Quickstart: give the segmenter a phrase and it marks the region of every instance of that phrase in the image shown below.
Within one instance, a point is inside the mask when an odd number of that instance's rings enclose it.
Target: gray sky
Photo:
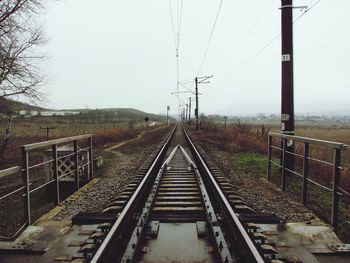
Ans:
[[[64,0],[51,3],[42,19],[50,41],[45,51],[51,58],[45,69],[51,73],[52,82],[47,88],[49,98],[48,107],[61,108],[78,108],[131,107],[154,113],[165,113],[166,105],[170,105],[173,114],[177,112],[177,98],[170,93],[176,90],[176,59],[168,0],[130,0],[126,1],[106,0]],[[280,113],[280,37],[256,56],[253,56],[280,33],[280,0],[224,0],[211,43],[200,75],[214,75],[210,84],[200,86],[200,111],[233,115],[239,114],[270,113]],[[295,109],[296,113],[307,113],[350,112],[350,51],[350,29],[347,14],[350,7],[350,0],[322,0],[294,24],[294,43]],[[190,89],[194,84],[186,81],[195,77],[198,72],[209,38],[220,0],[184,0],[182,12],[182,26],[180,36],[180,78]],[[293,5],[306,5],[310,6],[319,0],[295,0]],[[171,0],[176,25],[177,0]],[[294,10],[295,19],[301,14],[301,10]],[[186,100],[191,94],[182,94],[182,100]]]

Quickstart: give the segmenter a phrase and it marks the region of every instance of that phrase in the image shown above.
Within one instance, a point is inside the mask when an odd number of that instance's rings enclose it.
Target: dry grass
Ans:
[[[213,125],[213,124],[202,127],[202,131],[198,132],[194,132],[199,142],[207,148],[212,148],[232,154],[235,160],[241,160],[240,165],[246,166],[247,172],[252,172],[261,176],[266,176],[267,129],[263,126],[246,125],[237,123],[231,125],[225,129],[223,126]],[[298,128],[295,135],[345,143],[350,143],[350,126],[335,127],[331,126],[312,126]],[[309,201],[308,206],[314,210],[319,216],[328,221],[330,217],[330,210],[332,197],[329,191],[324,190],[309,183]],[[322,164],[309,160],[309,177],[317,182],[332,189],[332,165]],[[338,232],[344,240],[349,241],[350,225],[346,222],[350,221],[350,199],[343,196],[340,203],[340,223],[338,227]],[[341,173],[340,187],[350,193],[350,149],[342,151],[341,156],[342,160],[341,164],[342,168]],[[310,157],[332,163],[333,153],[333,149],[310,145]],[[296,200],[300,201],[301,191],[301,179],[291,174],[287,179],[287,187],[286,191],[292,195]],[[303,159],[300,157],[295,157],[295,171],[302,174]],[[273,182],[280,186],[280,170],[273,166]],[[260,172],[254,171],[250,171],[250,164],[253,158],[255,163],[266,163],[259,165]],[[295,143],[295,150],[297,154],[303,154],[303,143]],[[273,150],[273,158],[275,162],[280,162],[280,151]],[[274,139],[274,146],[281,146],[280,140]],[[268,127],[275,132],[279,132],[276,127]]]
[[[57,128],[51,131],[50,139],[54,139],[77,135],[89,133],[93,134],[93,141],[94,147],[102,147],[106,144],[113,143],[117,143],[121,141],[134,138],[146,128],[135,128],[117,127],[113,128],[113,123],[105,124],[81,124],[77,125],[67,122],[63,119],[58,120],[54,119],[50,122],[49,118],[37,118],[32,121],[24,120],[15,120],[13,126],[8,143],[6,147],[6,151],[0,156],[0,169],[3,169],[21,164],[21,145],[29,144],[46,140],[46,130],[41,130],[40,127],[53,126]],[[5,122],[0,122],[0,136],[4,134],[5,126]]]
[[[269,130],[262,126],[257,128],[251,125],[246,124],[242,124],[238,121],[237,123],[231,124],[226,128],[213,124],[202,127],[202,131],[205,131],[205,136],[201,136],[200,140],[205,143],[218,145],[221,149],[223,149],[228,152],[237,153],[241,152],[258,153],[267,153],[267,134]],[[198,135],[202,132],[201,131],[197,132],[193,132]]]

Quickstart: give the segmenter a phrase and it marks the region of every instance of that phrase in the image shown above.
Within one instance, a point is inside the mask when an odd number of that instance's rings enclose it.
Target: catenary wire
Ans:
[[[223,81],[215,88],[214,88],[204,95],[208,95],[220,88],[229,80],[234,76],[238,74],[241,71],[256,57],[263,51],[277,40],[281,35],[281,33],[280,33],[276,35],[261,48],[259,49],[250,56],[239,66],[237,68],[232,74]],[[295,19],[293,20],[293,24],[295,23],[303,16],[309,11],[317,5],[321,0],[317,0],[312,6],[308,8],[300,15]]]
[[[220,12],[223,1],[224,0],[220,0],[219,8],[218,9],[213,26],[211,32],[208,43],[207,44],[205,52],[199,68],[197,75],[199,75],[201,71],[204,64],[205,59],[207,55],[211,41],[213,36],[218,19]]]

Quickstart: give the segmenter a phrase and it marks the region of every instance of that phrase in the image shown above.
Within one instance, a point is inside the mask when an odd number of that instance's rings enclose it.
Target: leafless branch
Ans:
[[[0,3],[0,98],[25,99],[36,103],[42,100],[44,95],[40,90],[46,81],[45,75],[39,65],[45,59],[44,55],[38,53],[39,47],[47,43],[40,25],[36,23],[34,15],[41,11],[43,7],[44,0],[1,0]]]

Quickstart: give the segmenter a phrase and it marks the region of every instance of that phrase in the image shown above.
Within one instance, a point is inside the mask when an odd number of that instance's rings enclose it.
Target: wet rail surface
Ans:
[[[90,213],[81,213],[73,218],[73,226],[49,251],[42,256],[39,262],[152,262],[246,262],[318,262],[311,253],[302,248],[298,251],[293,251],[294,254],[302,254],[303,261],[297,257],[292,258],[286,254],[278,253],[274,246],[279,242],[280,220],[274,215],[258,214],[249,207],[212,161],[204,159],[181,126],[178,126],[167,139],[160,151],[149,157],[130,182],[102,212]]]

